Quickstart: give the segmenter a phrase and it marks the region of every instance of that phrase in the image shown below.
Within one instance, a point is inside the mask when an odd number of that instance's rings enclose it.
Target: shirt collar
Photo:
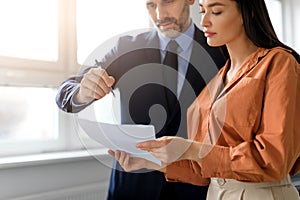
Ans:
[[[192,42],[193,40],[195,28],[193,23],[191,23],[191,24],[187,30],[183,33],[176,37],[175,40],[178,44],[180,48],[180,51],[186,51]],[[171,40],[175,38],[171,38],[165,36],[161,33],[158,30],[158,34],[160,42],[160,46],[161,50],[165,51],[168,43],[169,43],[170,39]]]

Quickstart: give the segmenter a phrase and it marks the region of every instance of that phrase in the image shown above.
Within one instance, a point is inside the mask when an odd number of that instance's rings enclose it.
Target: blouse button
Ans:
[[[225,179],[221,178],[219,178],[218,177],[217,182],[220,186],[223,186],[225,183],[226,182]]]

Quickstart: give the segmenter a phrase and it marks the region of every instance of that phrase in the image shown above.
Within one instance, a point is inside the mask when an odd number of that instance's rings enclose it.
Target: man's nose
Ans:
[[[160,5],[158,4],[156,8],[156,14],[158,19],[161,20],[167,17],[168,17],[169,13],[168,15],[168,10],[166,6]]]

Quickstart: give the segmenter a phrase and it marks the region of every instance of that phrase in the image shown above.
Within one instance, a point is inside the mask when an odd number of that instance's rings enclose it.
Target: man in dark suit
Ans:
[[[58,106],[66,112],[79,112],[96,100],[100,99],[110,92],[110,86],[119,88],[121,99],[121,122],[125,124],[150,124],[154,125],[157,137],[179,134],[183,137],[186,132],[186,111],[188,107],[209,81],[225,63],[225,58],[219,48],[209,47],[203,34],[192,22],[190,16],[190,7],[195,0],[146,0],[148,12],[156,28],[147,32],[142,33],[136,36],[127,36],[121,37],[115,47],[101,59],[101,68],[95,66],[87,69],[78,75],[68,79],[60,86],[56,99]],[[118,163],[114,162],[107,199],[112,200],[119,199],[123,200],[188,199],[206,199],[207,186],[198,186],[182,183],[166,182],[163,173],[156,171],[138,171],[134,173],[128,173],[122,170]],[[169,68],[163,65],[166,54],[166,49],[170,40],[175,40],[178,45],[176,54],[178,54],[178,72],[175,90],[171,90],[165,85],[166,75],[166,68],[172,73]],[[169,98],[175,99],[175,103],[170,103]]]

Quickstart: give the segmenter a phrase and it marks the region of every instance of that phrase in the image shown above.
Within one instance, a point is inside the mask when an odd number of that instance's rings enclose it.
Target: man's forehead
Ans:
[[[146,0],[146,3],[151,3],[164,2],[171,1],[169,0]]]

